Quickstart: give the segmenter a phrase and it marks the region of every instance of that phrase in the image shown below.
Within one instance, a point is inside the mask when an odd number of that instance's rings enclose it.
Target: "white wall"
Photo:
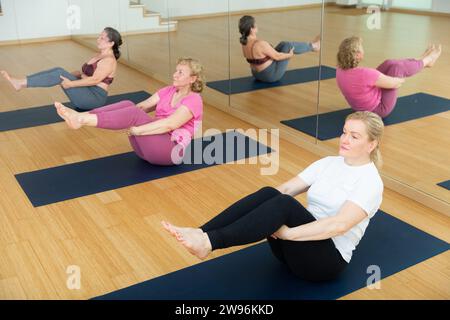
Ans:
[[[309,4],[321,4],[323,0],[240,0],[215,0],[141,0],[141,3],[146,5],[148,10],[155,11],[162,14],[163,17],[167,18],[167,7],[171,17],[198,15],[228,12],[228,4],[230,11],[235,11],[259,9],[285,7]],[[330,0],[326,0],[326,2],[330,2]]]
[[[74,34],[96,34],[106,26],[111,26],[121,31],[126,31],[152,28],[152,19],[147,18],[143,19],[141,10],[129,8],[129,0],[1,0],[3,13],[0,17],[0,41],[17,40],[63,36]],[[250,10],[264,8],[284,7],[317,3],[321,3],[322,0],[189,0],[140,0],[149,10],[158,12],[167,18],[167,4],[171,16],[184,16],[228,12],[228,3],[231,11]],[[71,32],[67,26],[67,10],[70,5],[78,5],[81,9],[81,29]],[[433,0],[432,11],[450,13],[450,0]],[[326,0],[326,2],[335,2],[332,0]]]
[[[0,41],[15,40],[18,38],[16,28],[14,4],[13,0],[2,0],[2,8],[3,14],[0,18]]]
[[[68,0],[2,0],[2,8],[3,14],[0,18],[0,41],[8,40],[27,39],[60,36],[69,35],[70,33],[66,25],[66,12],[68,4]]]
[[[436,12],[449,13],[450,13],[450,1],[448,0],[433,0],[432,11]]]

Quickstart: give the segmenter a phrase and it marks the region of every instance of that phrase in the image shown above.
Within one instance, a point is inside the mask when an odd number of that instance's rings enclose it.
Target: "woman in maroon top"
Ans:
[[[82,70],[70,73],[59,67],[37,73],[22,79],[12,78],[5,70],[0,73],[10,82],[14,89],[18,91],[24,88],[49,87],[60,85],[70,100],[72,106],[84,110],[90,110],[105,105],[108,93],[108,89],[113,81],[117,66],[117,61],[120,56],[120,52],[119,48],[122,43],[121,34],[116,30],[107,26],[102,32],[97,39],[97,47],[99,52],[82,66]]]
[[[266,41],[257,38],[258,31],[254,17],[245,15],[239,20],[239,30],[241,34],[240,42],[242,46],[243,54],[250,66],[253,75],[257,80],[265,82],[275,82],[280,80],[286,72],[289,60],[294,54],[300,54],[308,52],[318,52],[320,49],[320,36],[316,37],[311,43],[301,42],[292,42],[282,41],[274,48]]]

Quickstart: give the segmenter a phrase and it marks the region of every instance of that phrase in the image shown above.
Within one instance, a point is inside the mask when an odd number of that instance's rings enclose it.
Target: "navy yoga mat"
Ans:
[[[98,193],[183,173],[222,163],[227,163],[269,153],[273,151],[270,148],[236,131],[231,131],[209,137],[205,137],[194,140],[186,151],[183,164],[175,166],[160,166],[152,165],[141,159],[132,152],[45,169],[36,171],[14,175],[33,205],[37,207],[62,201]],[[217,156],[217,161],[212,157]]]
[[[394,111],[387,117],[383,119],[385,125],[391,125],[432,115],[450,110],[450,99],[440,97],[424,93],[415,94],[398,98]],[[338,137],[341,135],[346,116],[355,111],[351,109],[344,109],[317,115],[318,119],[316,115],[289,120],[281,121],[281,123],[314,137],[316,136],[317,126],[318,121],[318,140],[326,140]]]
[[[440,186],[448,190],[450,190],[450,180],[445,181],[437,184]]]
[[[381,279],[392,275],[450,249],[449,244],[383,212],[379,211],[372,219],[364,236],[354,252],[352,260],[340,277],[332,281],[317,283],[300,280],[291,274],[286,266],[277,260],[271,253],[269,245],[265,242],[156,278],[95,298],[100,300],[131,299],[166,300],[233,300],[237,299],[248,300],[296,300],[311,299],[326,300],[337,299],[375,282],[367,279],[375,276],[375,270],[379,270]]]
[[[49,105],[45,106],[10,111],[0,113],[0,132],[4,131],[27,128],[61,122],[63,121],[56,112],[54,105]],[[108,97],[106,104],[110,104],[125,100],[130,100],[136,103],[138,103],[150,97],[150,94],[144,91],[137,91],[139,92],[134,92],[116,95]],[[67,106],[72,107],[71,103],[63,103]]]
[[[207,86],[220,92],[227,95],[248,92],[257,90],[290,85],[320,80],[319,79],[319,66],[290,70],[286,72],[282,79],[276,82],[270,83],[262,82],[254,79],[254,77],[245,77],[228,80],[224,80],[209,82],[208,81]],[[336,69],[326,66],[322,66],[320,78],[322,80],[334,78],[336,77]]]

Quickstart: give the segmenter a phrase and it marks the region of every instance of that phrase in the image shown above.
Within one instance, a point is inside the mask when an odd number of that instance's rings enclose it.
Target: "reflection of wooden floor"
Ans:
[[[448,98],[450,94],[448,78],[450,71],[450,41],[444,30],[450,29],[450,17],[412,15],[390,12],[381,12],[381,30],[370,30],[365,27],[368,16],[363,9],[346,9],[331,6],[326,7],[324,27],[323,64],[335,67],[335,57],[340,41],[347,36],[354,34],[363,36],[366,53],[365,66],[375,67],[387,58],[419,57],[430,42],[442,42],[444,51],[436,67],[409,79],[400,90],[400,96],[420,92],[424,92]],[[169,51],[173,64],[177,56],[194,56],[205,64],[208,81],[228,79],[229,60],[231,64],[230,77],[235,78],[249,75],[249,67],[241,55],[238,32],[234,29],[240,16],[230,16],[231,33],[230,61],[228,58],[228,17],[220,17],[179,21],[178,31],[169,35],[139,36],[127,36],[128,53],[133,62],[142,65],[142,69],[151,73],[164,74],[170,73],[167,57]],[[383,145],[385,163],[383,173],[408,185],[421,190],[449,203],[450,193],[435,184],[450,178],[450,156],[449,147],[450,125],[448,112],[388,127]],[[317,83],[308,83],[230,96],[230,103],[233,108],[263,120],[274,128],[281,127],[280,121],[315,114],[317,109]],[[312,38],[320,31],[320,10],[315,8],[308,9],[256,14],[260,36],[273,44],[285,39],[304,41]],[[347,103],[340,93],[334,79],[321,82],[319,113],[347,107]],[[293,58],[290,63],[289,69],[318,65],[318,54],[309,53]],[[337,147],[337,139],[321,143],[334,152]],[[310,137],[287,127],[287,131],[294,132],[308,141],[315,141]],[[427,170],[417,170],[418,166]]]
[[[318,157],[288,142],[280,141],[280,170],[276,176],[261,176],[259,169],[267,165],[223,165],[38,208],[33,208],[14,178],[14,174],[130,151],[125,133],[88,128],[77,131],[69,131],[62,122],[52,125],[0,133],[0,299],[86,299],[129,286],[200,262],[178,246],[161,228],[159,222],[164,219],[183,225],[200,225],[233,202],[265,185],[276,186],[292,177]],[[450,299],[450,276],[449,269],[450,253],[446,252],[381,281],[381,290],[360,289],[342,299]],[[7,67],[14,74],[36,71],[41,67],[60,65],[73,70],[93,53],[70,41],[37,45],[3,47],[0,51],[0,69]],[[392,191],[386,189],[382,208],[402,220],[446,241],[450,241],[450,219]],[[4,81],[0,79],[0,110],[47,104],[56,99],[65,100],[59,88],[29,90],[18,93],[13,92]],[[112,93],[142,90],[153,92],[163,84],[121,65],[112,88]],[[229,128],[250,128],[248,124],[206,105],[204,129],[213,127],[222,130]],[[81,268],[81,290],[67,290],[67,268],[74,265]],[[214,252],[213,258],[240,248]],[[304,195],[298,199],[306,202]]]
[[[450,71],[450,40],[443,31],[450,29],[450,17],[411,15],[384,11],[381,15],[381,29],[371,31],[365,27],[367,16],[347,17],[330,14],[325,14],[325,26],[323,54],[323,63],[329,65],[335,61],[335,56],[341,39],[352,34],[363,36],[365,51],[364,66],[376,67],[386,59],[412,58],[420,57],[429,43],[442,43],[444,50],[434,68],[425,70],[421,73],[409,78],[399,91],[400,96],[408,95],[419,92],[423,92],[450,99],[450,84],[448,78]],[[445,112],[428,117],[386,127],[386,132],[383,143],[382,148],[385,163],[382,170],[385,174],[447,202],[450,203],[450,191],[435,185],[450,178],[450,112]],[[321,83],[320,104],[319,108],[320,112],[327,112],[347,105],[334,80],[326,80]],[[334,140],[322,143],[333,149],[337,148],[338,140]],[[335,7],[326,8],[327,12]]]

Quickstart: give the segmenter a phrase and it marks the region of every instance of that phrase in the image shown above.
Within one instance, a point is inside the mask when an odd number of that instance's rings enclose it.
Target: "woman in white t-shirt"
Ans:
[[[340,140],[339,156],[326,157],[313,163],[297,176],[276,188],[266,187],[238,201],[200,228],[181,228],[163,221],[163,227],[193,254],[202,259],[206,258],[212,250],[253,243],[267,238],[273,253],[278,259],[285,263],[296,276],[309,281],[321,281],[334,279],[341,273],[350,261],[353,252],[364,234],[370,220],[378,210],[382,201],[383,184],[376,167],[381,161],[379,146],[384,127],[381,117],[371,112],[364,111],[351,114],[347,117]],[[306,208],[293,197],[307,191],[308,207]]]

